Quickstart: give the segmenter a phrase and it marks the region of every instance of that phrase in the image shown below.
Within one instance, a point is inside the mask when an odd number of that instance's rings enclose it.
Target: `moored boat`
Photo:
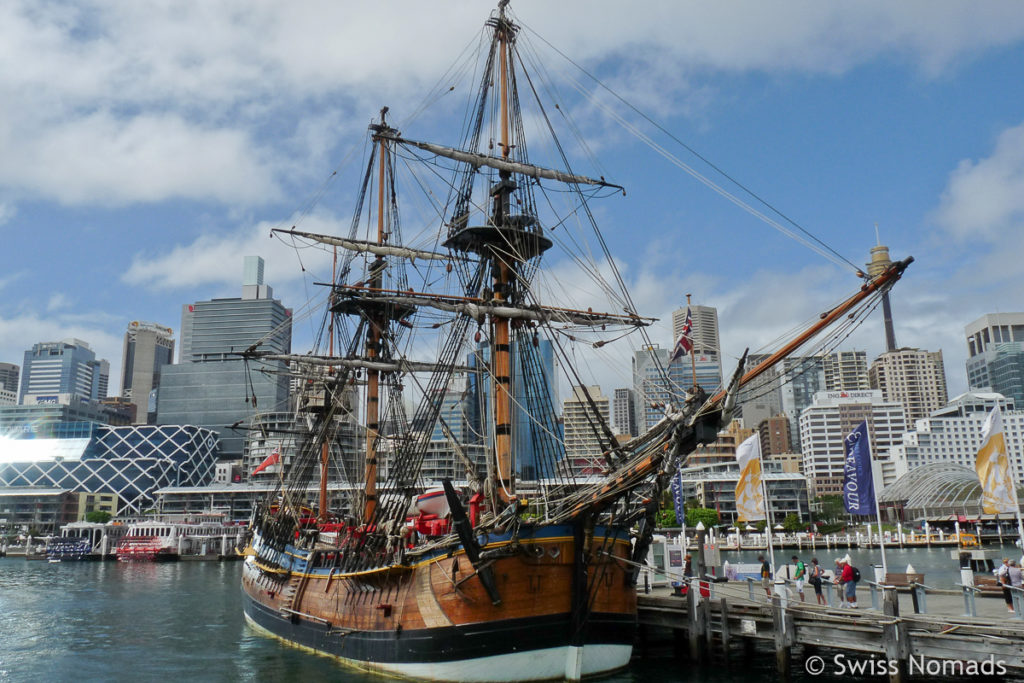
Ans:
[[[242,532],[241,527],[226,522],[221,513],[203,513],[201,514],[167,515],[128,524],[123,536],[116,546],[116,557],[120,562],[143,561],[160,562],[199,557],[226,555],[229,550],[233,552]]]

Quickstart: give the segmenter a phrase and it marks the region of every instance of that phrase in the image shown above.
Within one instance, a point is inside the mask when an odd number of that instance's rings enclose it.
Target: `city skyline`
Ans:
[[[349,222],[351,199],[330,173],[357,173],[366,124],[386,104],[403,132],[431,140],[438,121],[460,110],[459,89],[422,109],[418,106],[461,49],[446,38],[481,27],[486,9],[478,3],[437,8],[398,2],[384,32],[379,12],[331,5],[253,6],[246,17],[193,7],[144,11],[127,5],[37,11],[17,1],[0,9],[5,40],[15,56],[0,82],[7,99],[0,166],[0,226],[7,244],[0,266],[0,361],[16,363],[34,343],[83,338],[119,372],[123,330],[132,319],[150,320],[177,329],[182,304],[236,295],[242,254],[262,255],[277,298],[297,310],[331,270],[325,255],[299,260],[289,247],[266,237],[271,226],[341,233]],[[1024,18],[1013,3],[987,3],[978,7],[872,3],[843,8],[792,3],[714,7],[670,3],[639,13],[618,5],[546,4],[526,0],[511,5],[531,47],[547,51],[548,41],[850,261],[863,268],[877,236],[895,258],[917,258],[891,297],[898,345],[943,352],[950,398],[966,390],[964,327],[984,314],[1021,309],[1024,280],[1016,254],[1023,244],[1024,130],[1019,82],[1024,53]],[[565,73],[554,73],[561,113],[572,116],[604,174],[628,191],[592,204],[640,311],[659,318],[651,340],[671,348],[671,312],[685,306],[685,295],[718,308],[726,377],[745,346],[755,349],[828,307],[858,285],[851,266],[839,267],[730,204],[633,139],[575,93]],[[885,349],[881,316],[878,312],[843,348],[865,350],[871,360]],[[724,185],[729,184],[631,112],[627,117],[684,161]],[[620,372],[596,378],[609,395],[625,382],[635,342],[613,348]],[[404,210],[417,231],[437,221],[424,206]],[[312,334],[309,320],[296,322],[294,347],[302,350]],[[365,60],[363,38],[383,41],[380,59]],[[733,185],[729,189],[756,208],[771,213]],[[421,50],[424,33],[444,47]]]

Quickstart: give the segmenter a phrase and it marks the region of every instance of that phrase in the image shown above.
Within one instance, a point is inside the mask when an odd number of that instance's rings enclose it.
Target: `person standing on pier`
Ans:
[[[805,602],[805,597],[803,589],[806,576],[806,565],[796,555],[791,558],[796,567],[796,570],[794,578],[797,593],[799,594],[801,602]]]
[[[824,597],[822,590],[822,583],[824,572],[816,557],[811,560],[812,564],[810,570],[810,576],[809,581],[814,589],[817,602],[820,605],[828,605]]]
[[[1001,586],[1005,604],[1008,612],[1013,612],[1012,599],[1012,595],[1009,587],[1011,583],[1009,572],[1010,570],[1010,559],[1004,558],[1001,565],[994,572],[997,581]]]
[[[757,560],[761,562],[761,567],[760,572],[762,583],[768,597],[771,598],[771,568],[769,563],[765,559],[763,555],[759,555]]]
[[[837,578],[836,583],[843,586],[843,594],[845,597],[845,602],[841,603],[843,607],[857,608],[856,597],[856,583],[853,568],[847,556],[836,561],[842,568],[841,575]]]

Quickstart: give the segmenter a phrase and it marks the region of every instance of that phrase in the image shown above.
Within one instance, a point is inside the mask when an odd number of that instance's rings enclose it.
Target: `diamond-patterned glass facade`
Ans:
[[[0,486],[14,487],[35,486],[57,487],[77,492],[116,493],[120,500],[119,514],[137,514],[155,505],[155,490],[170,486],[202,486],[213,481],[218,450],[216,433],[209,429],[194,426],[168,425],[106,426],[94,425],[90,439],[76,439],[76,453],[68,453],[66,439],[5,439],[0,460]]]

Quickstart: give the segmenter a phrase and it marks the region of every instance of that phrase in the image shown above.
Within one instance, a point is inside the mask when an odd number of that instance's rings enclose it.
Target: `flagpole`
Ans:
[[[764,503],[766,522],[766,533],[767,543],[771,564],[773,571],[777,571],[772,540],[772,535],[773,531],[770,510],[770,502],[767,494],[766,475],[767,473],[764,468],[762,455],[759,446],[758,453],[759,466],[761,470],[761,484]]]
[[[879,490],[874,490],[874,504],[876,512],[876,520],[878,528],[883,574],[888,574],[887,564],[880,512],[879,499]],[[870,434],[871,435],[870,425],[868,425],[867,433],[868,439],[869,464],[871,468],[872,484],[874,484],[873,452],[871,448]]]
[[[876,518],[879,534],[879,539],[882,562],[883,574],[888,574],[883,535],[882,530],[880,510],[878,500],[879,497],[876,491],[875,500]]]
[[[697,387],[695,363],[695,346],[693,342],[692,321],[692,316],[691,318],[690,341],[691,349],[690,347],[691,365],[693,386]],[[687,293],[687,314],[691,316],[691,294]]]

